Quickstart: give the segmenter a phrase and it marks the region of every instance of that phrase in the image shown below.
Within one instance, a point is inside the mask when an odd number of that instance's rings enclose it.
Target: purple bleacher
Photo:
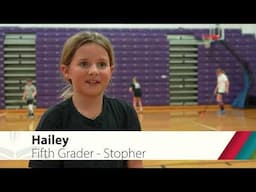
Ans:
[[[245,34],[241,36],[238,41],[236,40],[237,41],[230,39],[230,41],[228,43],[229,45],[242,59],[243,60],[247,62],[250,70],[251,70],[252,74],[255,74],[256,72],[255,64],[256,60],[255,54],[254,54],[256,50],[256,43],[255,36],[252,34]],[[253,77],[253,81],[251,84],[251,88],[248,95],[250,95],[249,96],[254,94],[255,95],[252,90],[255,88],[256,84],[255,83],[256,81]],[[241,83],[244,80],[240,80]],[[242,75],[241,73],[241,77],[242,79]],[[242,74],[242,69],[241,72]],[[237,82],[239,81],[234,81]]]
[[[167,106],[169,101],[169,95],[168,91],[169,87],[168,81],[160,78],[161,75],[169,75],[169,47],[168,42],[163,32],[155,30],[135,29],[90,29],[91,30],[100,32],[107,36],[112,41],[115,53],[116,63],[116,69],[113,75],[112,82],[107,91],[116,97],[131,99],[131,95],[128,91],[128,88],[131,82],[132,76],[138,76],[137,77],[142,85],[144,96],[153,93],[151,99],[148,104],[151,106],[155,95],[162,89],[164,96],[162,102],[157,101]],[[36,48],[37,54],[37,80],[38,86],[42,89],[46,88],[48,84],[50,88],[57,88],[60,83],[64,84],[60,76],[59,78],[52,78],[59,73],[59,63],[61,51],[66,38],[71,35],[79,31],[74,29],[51,29],[43,31],[37,31],[37,44]],[[42,102],[38,102],[38,105],[46,106],[48,103],[44,101],[47,94],[54,95],[58,94],[54,90],[48,91],[42,90],[41,92]],[[154,85],[158,86],[149,91],[150,83],[155,83]],[[53,85],[52,84],[51,78],[56,79],[53,81],[57,84]],[[46,73],[49,78],[49,80],[45,77]],[[87,31],[88,29],[84,29],[82,30]],[[164,81],[168,83],[163,84]]]
[[[4,92],[4,58],[3,60],[4,50],[3,45],[4,41],[4,37],[5,33],[4,32],[0,32],[0,56],[1,54],[0,59],[1,57],[0,62],[0,109],[3,109],[5,107]]]
[[[252,96],[256,96],[256,88],[254,87],[249,90],[249,95]]]
[[[242,34],[242,30],[240,29],[225,29],[225,35],[228,34],[234,34],[241,35]]]
[[[215,66],[219,65],[227,72],[231,83],[230,92],[230,96],[228,101],[232,102],[235,97],[243,87],[243,74],[241,65],[233,56],[231,57],[227,55],[226,58],[223,58],[227,51],[224,46],[217,42],[210,47],[212,48],[207,49],[203,46],[200,46],[198,51],[199,53],[199,59],[198,66],[199,70],[198,70],[201,75],[199,75],[199,80],[209,81],[213,81],[213,77],[200,77],[205,75],[204,72],[207,72],[207,69],[212,70]],[[256,49],[255,47],[256,45],[254,35],[242,35],[240,30],[229,30],[225,35],[225,39],[228,44],[241,58],[249,63],[249,66],[252,71],[256,70],[253,66],[256,60],[254,53]],[[215,50],[221,50],[222,52],[221,54],[217,55]],[[200,83],[199,84],[199,90],[204,90],[200,86],[204,85]],[[248,95],[252,94],[251,90]]]
[[[60,72],[60,60],[61,50],[66,39],[77,32],[82,31],[97,31],[102,33],[108,37],[112,41],[115,53],[116,63],[116,68],[113,74],[112,82],[107,91],[107,93],[114,97],[121,98],[131,101],[132,97],[128,90],[132,77],[136,76],[139,80],[142,86],[143,94],[143,105],[169,105],[169,44],[166,35],[173,34],[192,34],[199,39],[203,36],[201,35],[209,32],[208,29],[125,29],[91,29],[82,28],[78,29],[66,28],[24,28],[10,27],[4,29],[0,27],[0,71],[3,71],[3,47],[1,42],[4,38],[4,34],[12,32],[21,33],[36,33],[37,37],[36,42],[36,83],[39,88],[38,93],[38,107],[48,107],[58,102],[58,97],[65,83]],[[231,103],[236,94],[242,89],[243,81],[241,66],[239,62],[230,54],[222,44],[216,42],[208,50],[203,45],[199,45],[198,54],[198,90],[199,104],[207,104],[209,95],[214,87],[216,82],[215,69],[219,67],[223,68],[227,73],[231,82],[230,94],[226,99],[227,102]],[[242,58],[246,60],[249,64],[250,69],[256,74],[256,41],[253,35],[244,35],[240,29],[225,29],[225,37],[230,46],[234,48]],[[0,88],[4,81],[3,73],[0,73]],[[255,94],[255,90],[256,82],[248,94]],[[0,108],[5,105],[0,98]],[[166,79],[161,78],[161,75],[167,75]]]

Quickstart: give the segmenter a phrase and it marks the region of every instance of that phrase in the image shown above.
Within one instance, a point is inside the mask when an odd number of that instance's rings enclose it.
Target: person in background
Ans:
[[[142,101],[141,96],[142,98],[142,93],[141,86],[136,77],[133,77],[132,82],[130,85],[129,90],[131,92],[133,92],[133,106],[136,111],[137,107],[138,105],[139,107],[139,111],[142,112],[143,110]]]
[[[28,107],[28,116],[30,117],[34,117],[34,105],[33,107],[35,97],[37,94],[37,90],[35,86],[35,85],[32,84],[32,80],[30,79],[28,79],[26,84],[24,88],[24,91],[22,96],[22,100],[25,101]]]
[[[224,114],[225,112],[223,97],[225,94],[229,94],[229,88],[230,84],[227,76],[224,71],[220,68],[219,67],[216,71],[217,80],[217,84],[215,89],[214,92],[216,95],[216,100],[218,104],[219,108],[219,114]]]

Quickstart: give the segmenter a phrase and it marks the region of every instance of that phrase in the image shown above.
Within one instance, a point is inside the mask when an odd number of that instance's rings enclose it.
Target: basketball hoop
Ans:
[[[216,41],[218,40],[220,36],[216,34],[204,34],[202,35],[202,39],[204,42],[205,48],[210,48],[211,44],[211,42]]]

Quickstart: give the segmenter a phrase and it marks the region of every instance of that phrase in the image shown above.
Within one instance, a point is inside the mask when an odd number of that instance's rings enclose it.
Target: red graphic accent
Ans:
[[[218,160],[226,160],[235,159],[237,155],[243,146],[244,144],[248,139],[251,133],[252,132],[246,131],[238,131],[240,132],[236,132],[232,139],[231,139],[229,143],[220,156]]]

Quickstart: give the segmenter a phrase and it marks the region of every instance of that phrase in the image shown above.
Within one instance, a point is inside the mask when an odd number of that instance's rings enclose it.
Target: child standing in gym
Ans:
[[[223,98],[224,94],[228,94],[229,92],[229,84],[230,84],[227,76],[224,71],[220,68],[219,67],[216,71],[217,80],[217,84],[214,93],[215,91],[216,96],[216,100],[218,104],[220,111],[219,109],[219,114],[224,114],[225,112]]]
[[[22,96],[22,100],[25,101],[28,107],[28,116],[30,117],[34,117],[34,111],[33,107],[34,99],[37,93],[36,87],[32,84],[32,80],[30,79],[28,79],[26,84],[24,88],[24,91]]]
[[[132,82],[129,88],[129,91],[132,92],[133,92],[133,105],[134,109],[136,109],[138,104],[139,107],[139,111],[142,112],[143,110],[141,98],[142,96],[141,86],[139,82],[137,81],[136,77],[133,77]]]

